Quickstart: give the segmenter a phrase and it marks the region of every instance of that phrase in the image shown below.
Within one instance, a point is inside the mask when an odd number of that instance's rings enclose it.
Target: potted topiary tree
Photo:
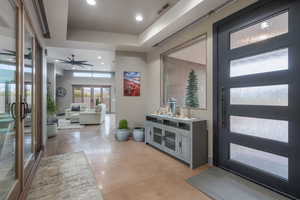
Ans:
[[[119,122],[119,126],[117,130],[116,137],[117,140],[120,141],[127,141],[129,137],[129,131],[128,124],[127,120],[120,120]]]

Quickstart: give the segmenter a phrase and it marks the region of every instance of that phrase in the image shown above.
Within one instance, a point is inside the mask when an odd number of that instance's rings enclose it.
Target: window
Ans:
[[[206,50],[207,52],[206,39],[206,35],[204,35],[192,40],[185,43],[175,48],[170,50],[162,55],[163,73],[162,104],[167,104],[169,99],[176,99],[177,106],[184,107],[189,107],[197,109],[206,109],[206,81],[207,77],[206,75],[207,71]]]
[[[111,78],[112,76],[112,74],[110,73],[104,73],[88,72],[73,72],[73,76],[75,77],[90,78]]]

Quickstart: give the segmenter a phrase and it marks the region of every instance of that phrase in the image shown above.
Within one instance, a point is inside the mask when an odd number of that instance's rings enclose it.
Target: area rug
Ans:
[[[261,186],[233,174],[219,168],[214,167],[206,170],[195,176],[188,179],[187,182],[191,184],[191,185],[209,196],[215,200],[287,200],[289,199]]]
[[[75,153],[68,153],[66,154],[42,158],[35,177],[32,184],[27,200],[103,200],[102,194],[97,186],[95,177],[94,176],[85,154],[82,152]]]
[[[58,122],[58,130],[74,129],[79,129],[84,127],[86,126],[81,125],[78,123],[71,123],[71,121],[69,120],[63,119],[59,119]]]

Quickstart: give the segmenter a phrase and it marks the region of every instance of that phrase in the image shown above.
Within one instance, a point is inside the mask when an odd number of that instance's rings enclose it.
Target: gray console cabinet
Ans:
[[[194,119],[180,119],[167,116],[155,115],[147,115],[145,123],[145,143],[155,147],[189,164],[191,168],[196,168],[208,162],[208,140],[206,124],[206,120]]]

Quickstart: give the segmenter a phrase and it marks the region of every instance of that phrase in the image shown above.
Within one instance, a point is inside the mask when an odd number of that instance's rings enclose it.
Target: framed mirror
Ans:
[[[186,107],[194,109],[207,109],[207,38],[206,34],[197,37],[169,50],[161,55],[161,63],[162,67],[161,69],[162,85],[161,104],[166,105],[170,99],[176,100],[176,104],[180,107]]]

